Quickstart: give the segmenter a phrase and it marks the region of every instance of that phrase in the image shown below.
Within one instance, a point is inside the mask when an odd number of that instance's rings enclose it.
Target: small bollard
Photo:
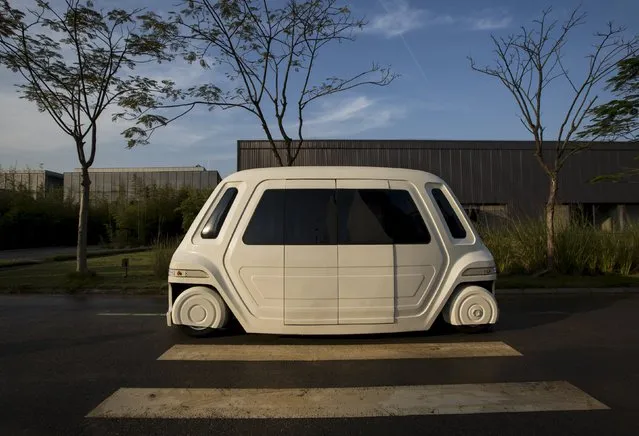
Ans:
[[[123,258],[121,264],[122,268],[126,269],[125,270],[124,278],[125,276],[125,278],[128,277],[129,258]]]

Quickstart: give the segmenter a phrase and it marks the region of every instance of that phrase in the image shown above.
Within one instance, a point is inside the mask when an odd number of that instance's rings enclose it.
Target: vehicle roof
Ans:
[[[226,177],[224,181],[258,181],[270,179],[325,179],[329,178],[350,179],[384,179],[407,180],[422,183],[445,183],[441,178],[431,173],[419,170],[399,168],[362,166],[295,166],[291,167],[276,167],[249,169],[236,172]]]

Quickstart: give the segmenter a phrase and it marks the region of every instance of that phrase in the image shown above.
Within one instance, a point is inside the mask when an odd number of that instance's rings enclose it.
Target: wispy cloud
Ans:
[[[453,17],[444,14],[439,15],[427,10],[412,7],[407,0],[378,0],[386,12],[373,17],[365,30],[369,32],[381,34],[389,38],[403,35],[413,30],[428,26],[450,24],[454,21]]]
[[[512,17],[506,10],[500,9],[487,9],[466,18],[465,19],[471,30],[485,31],[490,30],[496,30],[506,28],[510,26],[512,22]]]
[[[423,28],[446,25],[459,25],[470,30],[494,30],[507,27],[512,23],[512,18],[505,10],[487,9],[468,15],[452,15],[412,6],[408,0],[378,0],[384,12],[373,17],[368,25],[364,30],[365,32],[383,35],[387,38],[400,37],[409,32]]]
[[[310,126],[320,124],[325,124],[335,122],[344,122],[358,117],[361,113],[373,105],[373,101],[364,96],[360,96],[349,101],[345,101],[336,111],[334,105],[324,105],[324,111],[319,115],[306,122],[305,124]]]
[[[309,119],[304,124],[306,137],[321,138],[355,135],[370,130],[388,127],[405,115],[404,106],[387,101],[375,100],[365,96],[355,96],[348,98],[344,98],[340,100],[331,100],[323,103],[319,110],[309,115]]]

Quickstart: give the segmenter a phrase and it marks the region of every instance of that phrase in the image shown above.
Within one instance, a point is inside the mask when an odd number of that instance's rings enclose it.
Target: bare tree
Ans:
[[[637,49],[637,38],[624,39],[624,28],[608,24],[606,30],[595,34],[596,41],[592,52],[588,55],[583,77],[579,79],[569,73],[563,62],[563,50],[571,32],[585,21],[585,15],[576,7],[564,23],[550,19],[551,9],[544,10],[539,19],[534,20],[532,28],[522,26],[520,33],[503,38],[492,36],[496,58],[492,66],[479,66],[474,59],[470,58],[472,69],[497,79],[511,94],[516,102],[522,124],[532,134],[534,141],[534,154],[549,180],[549,191],[546,206],[545,219],[547,230],[547,268],[551,271],[554,267],[555,237],[555,207],[557,199],[559,173],[569,158],[591,146],[596,136],[584,141],[573,140],[597,99],[598,83],[607,78],[614,70],[618,62],[631,56]],[[558,131],[551,141],[546,142],[545,133],[546,125],[543,115],[543,97],[549,86],[559,78],[572,92]]]
[[[119,114],[124,118],[134,117],[139,124],[125,132],[131,146],[146,142],[151,134],[159,127],[167,124],[167,118],[158,114],[156,109],[187,108],[179,117],[197,105],[226,109],[240,108],[257,117],[280,165],[293,165],[304,142],[304,111],[314,100],[365,85],[386,86],[398,76],[388,69],[375,64],[370,68],[347,78],[329,77],[313,85],[313,75],[320,54],[329,44],[354,40],[354,31],[365,25],[365,21],[354,18],[347,7],[337,6],[337,0],[287,0],[282,7],[273,9],[267,0],[189,0],[181,3],[182,9],[166,21],[157,16],[148,16],[145,22],[146,28],[152,30],[162,39],[170,40],[172,48],[181,53],[188,62],[198,62],[202,67],[210,69],[209,63],[226,71],[227,76],[234,85],[225,90],[212,83],[204,83],[185,89],[177,89],[174,82],[165,82],[163,99],[147,99],[143,105],[130,105],[129,111]],[[284,141],[284,150],[278,149],[274,138],[278,133]],[[295,123],[287,123],[287,115],[292,109]]]
[[[87,273],[87,231],[90,178],[89,169],[95,160],[98,137],[98,121],[109,106],[136,99],[140,96],[140,89],[149,90],[155,83],[139,76],[127,76],[137,63],[166,58],[161,41],[134,34],[135,16],[140,10],[127,11],[117,8],[107,12],[95,9],[90,1],[83,4],[78,0],[66,0],[61,8],[57,8],[42,0],[36,0],[31,8],[13,9],[7,0],[0,0],[0,63],[18,75],[20,82],[17,86],[21,97],[35,103],[39,111],[47,114],[63,132],[72,138],[82,171],[81,178],[82,192],[80,200],[77,253],[77,272]]]

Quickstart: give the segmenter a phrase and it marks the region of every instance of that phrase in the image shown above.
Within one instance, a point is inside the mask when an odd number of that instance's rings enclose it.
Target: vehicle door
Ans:
[[[284,180],[269,180],[261,183],[256,187],[244,210],[225,256],[226,269],[236,287],[240,297],[254,316],[259,319],[276,319],[283,320],[284,278],[284,192],[285,184]]]
[[[370,324],[393,323],[395,319],[394,249],[392,235],[388,232],[389,222],[389,183],[385,180],[337,180],[338,234],[339,316],[339,324]]]
[[[286,180],[284,231],[284,323],[288,325],[318,325],[337,324],[338,316],[337,214],[335,200],[335,180]]]
[[[392,193],[393,217],[389,220],[393,223],[392,230],[394,237],[395,261],[395,276],[397,303],[397,315],[401,317],[411,317],[420,315],[433,294],[438,289],[439,283],[448,263],[448,253],[438,232],[428,209],[424,204],[422,194],[413,184],[405,181],[390,181],[390,188]]]

